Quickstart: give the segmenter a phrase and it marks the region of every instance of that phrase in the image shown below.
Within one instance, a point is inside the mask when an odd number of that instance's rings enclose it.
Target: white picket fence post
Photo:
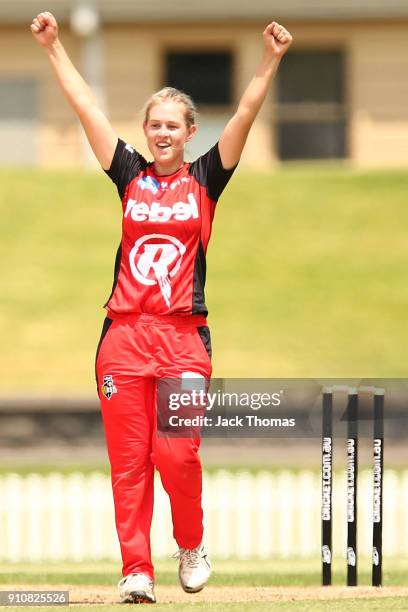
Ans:
[[[219,471],[209,474],[204,472],[203,499],[205,522],[205,541],[214,558],[261,558],[320,557],[320,475],[307,469],[295,473],[285,470],[273,472],[261,471],[256,473]],[[55,472],[45,476],[34,474],[23,477],[13,473],[0,475],[0,560],[12,562],[23,561],[120,559],[120,552],[116,534],[110,477],[99,473],[63,475]],[[384,470],[384,556],[408,556],[408,471]],[[173,539],[169,501],[157,477],[155,484],[155,507],[152,530],[152,548],[155,558],[169,557],[177,548]],[[358,527],[360,555],[370,556],[372,531],[372,472],[362,471],[359,477],[359,501]],[[344,556],[346,537],[346,484],[344,474],[336,474],[333,494],[334,536],[333,548],[335,555]]]

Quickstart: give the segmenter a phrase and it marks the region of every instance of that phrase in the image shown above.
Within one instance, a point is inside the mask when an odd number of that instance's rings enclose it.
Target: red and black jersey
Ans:
[[[192,163],[185,162],[177,172],[169,175],[156,175],[153,170],[153,163],[149,163],[129,145],[119,138],[110,169],[105,171],[116,185],[122,202],[123,214],[121,243],[117,252],[112,292],[105,306],[111,319],[132,313],[169,314],[207,314],[204,292],[206,272],[206,254],[216,203],[232,174],[235,168],[227,170],[223,168],[220,157],[218,143],[205,154]]]

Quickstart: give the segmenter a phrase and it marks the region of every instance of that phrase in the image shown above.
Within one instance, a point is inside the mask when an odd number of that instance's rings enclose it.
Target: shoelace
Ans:
[[[179,549],[171,558],[180,558],[184,562],[191,568],[195,568],[199,566],[200,559],[201,557],[199,549]]]

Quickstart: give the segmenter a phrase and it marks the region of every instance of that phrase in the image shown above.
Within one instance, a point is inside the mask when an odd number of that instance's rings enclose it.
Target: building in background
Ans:
[[[198,104],[200,128],[188,151],[190,159],[205,151],[215,142],[232,113],[262,54],[262,30],[271,19],[279,20],[294,34],[295,42],[282,63],[276,81],[250,135],[242,161],[248,167],[265,168],[284,160],[344,159],[359,167],[405,165],[408,157],[408,3],[404,0],[309,0],[285,0],[257,0],[243,5],[231,0],[201,2],[180,0],[166,1],[99,0],[78,2],[67,0],[0,0],[0,135],[2,142],[0,164],[23,164],[47,166],[82,165],[94,162],[76,119],[60,92],[42,51],[31,37],[29,26],[33,17],[42,10],[52,11],[59,21],[61,38],[75,64],[91,85],[119,135],[148,156],[141,127],[143,103],[152,93],[166,84],[174,85],[190,93]]]

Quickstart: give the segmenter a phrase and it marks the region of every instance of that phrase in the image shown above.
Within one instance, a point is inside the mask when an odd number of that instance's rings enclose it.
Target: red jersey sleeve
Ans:
[[[190,164],[190,172],[202,186],[206,188],[207,195],[213,202],[217,202],[238,164],[230,169],[225,169],[222,165],[219,149],[218,141],[209,151]]]
[[[127,185],[142,171],[146,168],[147,162],[144,157],[137,152],[133,147],[119,138],[116,147],[110,168],[104,171],[111,179],[117,187],[120,198],[123,199],[125,194]]]

